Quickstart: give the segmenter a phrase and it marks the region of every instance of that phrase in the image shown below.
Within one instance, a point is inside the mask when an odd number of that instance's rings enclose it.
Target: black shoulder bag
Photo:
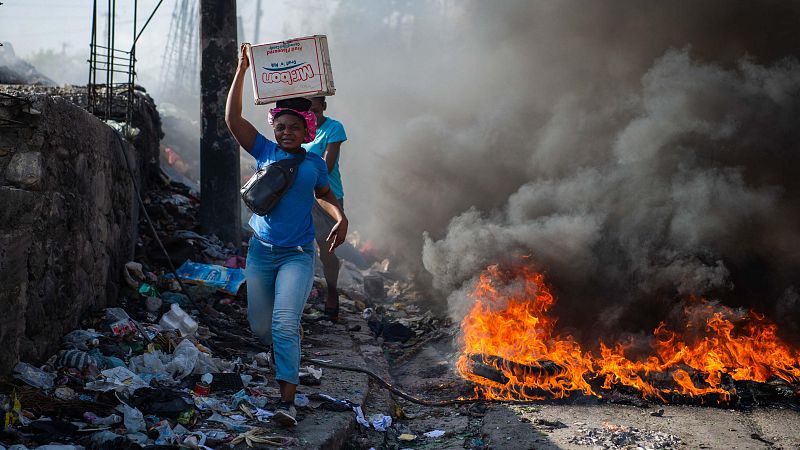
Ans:
[[[247,207],[260,216],[264,216],[277,205],[280,200],[293,183],[300,165],[305,160],[306,152],[304,149],[301,154],[295,157],[277,161],[262,168],[256,172],[240,190],[242,198]]]

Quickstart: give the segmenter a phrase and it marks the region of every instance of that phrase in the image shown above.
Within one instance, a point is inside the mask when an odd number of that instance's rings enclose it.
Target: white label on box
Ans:
[[[319,47],[319,41],[313,37],[299,39],[268,44],[255,45],[251,47],[254,88],[257,103],[264,103],[290,97],[313,95],[325,91],[323,58],[322,51]]]

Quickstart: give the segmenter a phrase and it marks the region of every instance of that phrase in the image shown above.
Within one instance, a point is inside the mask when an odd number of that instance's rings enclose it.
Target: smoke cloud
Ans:
[[[572,174],[537,179],[521,186],[498,212],[482,213],[474,208],[452,219],[444,239],[426,238],[422,258],[437,287],[447,291],[459,288],[486,265],[528,252],[531,262],[546,271],[580,319],[602,318],[602,329],[624,326],[632,312],[640,317],[655,301],[681,296],[709,294],[725,298],[737,306],[766,307],[792,291],[800,261],[797,190],[791,167],[800,162],[797,147],[800,131],[792,118],[800,106],[800,65],[794,60],[767,67],[744,61],[730,71],[713,64],[694,62],[687,51],[671,51],[658,60],[643,78],[638,98],[628,106],[637,112],[633,119],[615,127],[614,139],[605,146],[595,147],[589,135],[583,140],[606,158],[602,163],[576,169]],[[583,113],[573,110],[566,119],[557,122],[570,123]],[[450,297],[453,307],[463,302],[459,293]],[[570,152],[555,152],[569,160]]]
[[[731,306],[754,307],[789,325],[798,318],[797,282],[800,271],[800,185],[793,172],[800,162],[798,112],[800,108],[799,3],[776,1],[612,2],[448,1],[371,2],[364,0],[341,0],[329,21],[309,29],[301,23],[289,32],[324,32],[329,35],[338,94],[329,101],[329,114],[345,122],[350,139],[341,150],[346,202],[352,226],[413,268],[425,267],[435,288],[447,296],[453,318],[461,318],[470,302],[466,295],[476,275],[488,265],[522,257],[546,273],[559,299],[557,312],[563,323],[597,331],[649,329],[676,308],[679,299],[689,295],[706,295]]]

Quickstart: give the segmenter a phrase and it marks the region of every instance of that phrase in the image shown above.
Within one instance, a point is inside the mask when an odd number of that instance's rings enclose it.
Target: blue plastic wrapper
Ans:
[[[235,295],[245,280],[245,273],[243,269],[233,268],[227,268],[222,266],[196,263],[188,259],[176,270],[181,279],[189,283],[201,284],[214,287],[223,292]]]

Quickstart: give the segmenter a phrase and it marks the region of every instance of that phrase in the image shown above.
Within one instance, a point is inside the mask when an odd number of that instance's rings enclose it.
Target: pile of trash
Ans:
[[[236,246],[196,232],[199,203],[196,190],[164,178],[167,188],[146,193],[145,206],[167,254],[162,251],[146,222],[142,221],[134,259],[120,269],[125,283],[116,305],[84,319],[80,327],[65,335],[60,350],[40,366],[20,361],[13,370],[13,383],[0,384],[0,405],[5,426],[0,434],[0,450],[13,444],[15,449],[139,448],[145,446],[167,446],[187,448],[214,448],[230,444],[290,446],[300,442],[270,420],[280,398],[268,350],[248,332],[244,269],[245,257]],[[423,340],[427,334],[448,324],[409,300],[416,294],[390,270],[388,261],[374,261],[371,266],[354,257],[344,260],[340,285],[342,311],[364,317],[379,343],[399,344]],[[381,431],[391,424],[391,416],[366,417],[359,404],[316,391],[297,395],[298,419],[318,408],[354,414],[363,427]],[[324,278],[317,276],[303,319],[308,335],[317,326],[339,328],[343,325],[324,322]],[[301,385],[319,386],[323,370],[310,365],[301,365]],[[166,267],[175,266],[178,279]]]
[[[132,262],[125,265],[125,278],[129,285],[120,307],[107,308],[103,314],[83,321],[87,327],[74,330],[63,337],[62,349],[40,367],[20,361],[12,371],[16,384],[0,388],[0,402],[4,415],[4,430],[0,436],[0,442],[39,446],[55,442],[75,444],[90,448],[111,448],[146,445],[170,445],[191,448],[212,448],[225,442],[272,440],[286,444],[288,440],[274,436],[264,436],[264,429],[256,430],[254,424],[269,421],[279,397],[277,387],[270,384],[269,356],[264,353],[244,361],[242,357],[224,359],[213,354],[216,333],[199,319],[200,308],[208,311],[222,301],[236,299],[241,269],[195,263],[182,264],[179,274],[185,283],[194,283],[196,298],[203,298],[201,307],[181,293],[174,277],[149,271],[142,263]]]
[[[167,261],[144,222],[137,245],[137,261],[128,262],[122,271],[125,282],[117,305],[84,319],[81,327],[65,335],[60,350],[41,366],[20,361],[13,369],[13,383],[0,385],[0,403],[4,426],[0,436],[0,450],[13,443],[15,448],[122,448],[161,445],[191,448],[214,448],[225,443],[291,445],[294,438],[269,433],[260,424],[268,423],[280,394],[271,374],[270,359],[246,329],[246,305],[244,295],[244,258],[232,244],[224,245],[218,238],[195,233],[198,201],[190,189],[174,184],[170,189],[150,192],[145,203],[186,291],[173,274],[166,270]],[[299,406],[309,401],[298,395]]]

